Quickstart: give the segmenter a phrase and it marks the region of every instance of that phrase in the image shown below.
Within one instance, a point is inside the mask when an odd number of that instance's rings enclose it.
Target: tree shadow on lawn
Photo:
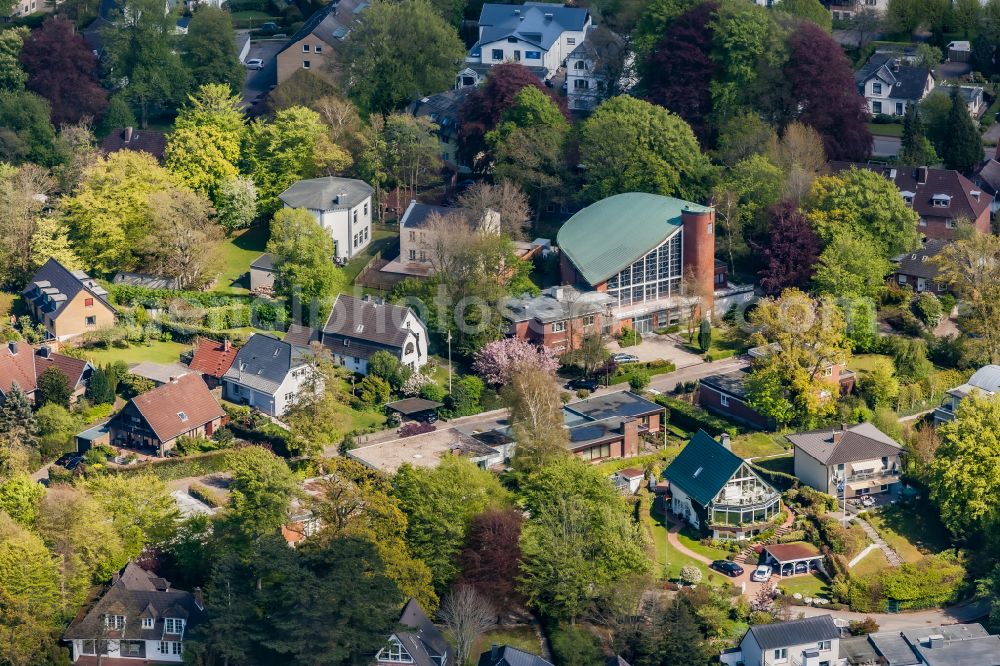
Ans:
[[[929,500],[923,497],[918,497],[884,507],[878,514],[885,526],[898,534],[922,550],[937,553],[951,548],[951,539],[948,531],[941,521],[939,513]]]

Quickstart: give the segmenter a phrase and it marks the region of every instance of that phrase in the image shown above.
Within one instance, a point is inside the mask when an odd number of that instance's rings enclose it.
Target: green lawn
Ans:
[[[85,354],[91,362],[97,364],[106,364],[119,361],[123,361],[131,365],[144,361],[166,364],[179,362],[179,357],[182,352],[191,349],[191,345],[174,342],[162,342],[158,341],[145,345],[133,345],[126,348],[88,349]]]
[[[221,242],[218,247],[218,260],[220,267],[215,287],[215,291],[222,293],[235,294],[249,294],[249,268],[251,263],[264,252],[269,235],[269,228],[265,226],[254,227]]]
[[[869,123],[868,127],[873,135],[893,137],[901,137],[902,135],[903,128],[902,124],[883,124]]]
[[[847,365],[849,369],[858,372],[865,373],[869,372],[874,368],[875,362],[878,358],[886,359],[890,357],[880,354],[860,354],[850,358]]]
[[[775,433],[771,434],[758,432],[753,432],[736,438],[733,442],[733,451],[742,458],[753,458],[783,455],[787,450],[784,445],[787,441],[782,434]]]
[[[787,474],[794,474],[794,455],[783,456],[766,459],[754,462],[759,466],[775,472],[779,472]]]
[[[791,595],[795,593],[800,593],[804,597],[818,597],[831,598],[831,593],[827,580],[820,575],[812,574],[801,575],[790,577],[782,580],[778,583],[778,587],[783,590],[785,594]]]
[[[878,548],[873,550],[854,566],[850,571],[853,576],[863,576],[880,571],[888,567],[889,563],[881,549]]]
[[[373,229],[371,242],[365,250],[348,262],[344,268],[344,272],[348,285],[352,285],[360,272],[375,255],[379,250],[384,251],[393,245],[399,234],[393,231]]]
[[[701,536],[695,533],[693,529],[686,527],[678,533],[679,541],[690,550],[711,559],[725,559],[732,554],[730,551],[719,548],[704,545],[700,542]]]
[[[470,653],[471,660],[475,660],[493,645],[508,645],[533,654],[540,654],[542,650],[538,636],[531,626],[517,626],[515,627],[506,627],[495,629],[484,634],[476,641]]]
[[[648,492],[642,490],[642,507],[640,513],[641,522],[652,540],[654,548],[654,574],[662,580],[677,580],[682,567],[689,564],[695,566],[702,572],[704,581],[708,581],[710,576],[719,579],[720,575],[708,569],[706,565],[680,552],[671,546],[667,539],[667,530],[663,517],[658,514],[654,514],[649,508],[651,500]]]
[[[915,562],[926,554],[940,552],[950,547],[950,538],[947,530],[941,522],[935,509],[925,498],[899,503],[883,508],[877,513],[869,514],[868,520],[888,544],[907,562]]]

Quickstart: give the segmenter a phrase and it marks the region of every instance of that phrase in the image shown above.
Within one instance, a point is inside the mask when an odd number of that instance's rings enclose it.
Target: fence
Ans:
[[[397,284],[407,277],[405,275],[397,274],[385,273],[380,270],[390,262],[382,256],[382,252],[379,250],[360,272],[354,282],[356,286],[383,291],[390,291]]]

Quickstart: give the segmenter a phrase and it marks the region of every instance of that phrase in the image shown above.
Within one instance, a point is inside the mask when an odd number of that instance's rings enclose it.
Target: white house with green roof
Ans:
[[[559,230],[557,239],[561,260],[561,280],[564,285],[572,285],[583,291],[591,290],[606,293],[612,298],[611,308],[615,322],[609,329],[613,332],[624,326],[642,333],[680,321],[691,298],[700,298],[705,309],[712,310],[719,287],[726,287],[725,279],[720,283],[716,276],[718,270],[725,274],[725,266],[717,267],[715,259],[715,214],[713,208],[675,198],[646,193],[632,192],[612,196],[594,203],[573,215]]]
[[[670,486],[670,510],[697,529],[710,532],[714,539],[747,539],[769,528],[771,522],[780,512],[780,493],[756,474],[747,462],[732,452],[727,444],[721,443],[700,429],[663,473]]]

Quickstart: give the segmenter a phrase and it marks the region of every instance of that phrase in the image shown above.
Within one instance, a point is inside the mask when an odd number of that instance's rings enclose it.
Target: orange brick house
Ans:
[[[115,322],[115,309],[109,301],[107,291],[95,280],[82,271],[71,271],[51,257],[35,274],[22,293],[27,308],[35,320],[44,325],[48,338],[63,341],[86,333],[113,326]]]

